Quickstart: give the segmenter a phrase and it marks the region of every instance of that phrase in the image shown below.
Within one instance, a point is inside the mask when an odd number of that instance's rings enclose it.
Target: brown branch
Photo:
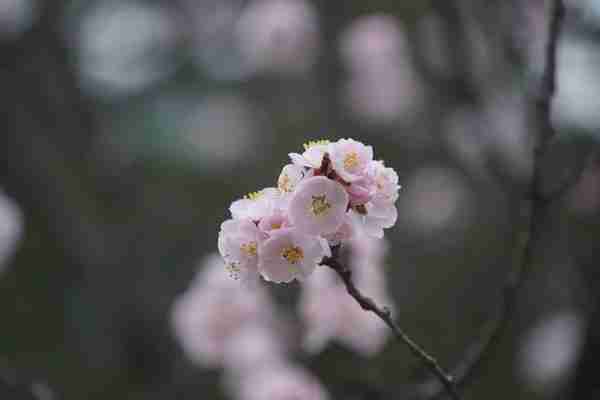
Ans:
[[[412,353],[424,362],[427,367],[439,380],[450,395],[452,399],[457,400],[461,399],[455,386],[453,377],[445,371],[434,357],[429,354],[406,334],[395,322],[388,307],[379,307],[371,298],[364,296],[353,283],[351,270],[340,262],[339,255],[340,246],[336,246],[332,248],[332,256],[324,259],[322,264],[326,265],[333,269],[339,276],[343,282],[349,295],[354,298],[363,310],[374,313],[392,330],[397,339],[401,341],[407,345]]]
[[[479,339],[467,348],[462,359],[453,370],[452,374],[447,373],[436,360],[411,339],[393,320],[389,309],[378,307],[373,300],[361,294],[352,281],[351,271],[339,262],[338,255],[339,247],[333,248],[332,257],[326,259],[322,262],[335,270],[343,281],[349,294],[354,298],[363,309],[374,313],[390,327],[398,339],[405,343],[413,353],[425,363],[430,371],[436,376],[441,385],[440,389],[432,388],[432,382],[419,385],[417,392],[430,398],[440,396],[442,387],[455,399],[460,399],[456,386],[465,384],[477,366],[481,365],[502,336],[516,307],[516,297],[526,271],[533,260],[533,251],[541,233],[541,225],[549,203],[561,196],[578,181],[585,163],[581,162],[574,170],[571,176],[555,190],[547,193],[542,192],[542,157],[546,154],[550,141],[557,135],[550,120],[551,102],[556,90],[556,54],[559,36],[565,13],[564,0],[554,0],[550,23],[548,40],[545,53],[546,62],[539,91],[535,103],[539,136],[534,151],[534,169],[529,191],[531,203],[527,238],[524,245],[519,269],[509,277],[503,289],[502,300],[496,315],[482,330]]]
[[[547,192],[542,192],[542,166],[541,159],[546,153],[552,139],[557,135],[552,125],[550,116],[552,99],[556,90],[556,55],[559,36],[565,14],[564,0],[554,0],[549,27],[549,33],[545,53],[545,67],[541,80],[540,90],[535,101],[539,136],[534,153],[534,169],[529,191],[532,195],[528,197],[531,201],[528,229],[528,236],[523,245],[522,255],[519,268],[508,278],[503,289],[501,302],[493,319],[484,326],[479,337],[465,352],[462,359],[452,370],[455,386],[466,384],[468,379],[473,376],[475,369],[485,361],[490,355],[489,351],[496,346],[506,329],[516,307],[516,297],[527,269],[533,260],[533,251],[541,233],[541,225],[548,206],[554,200],[561,197],[578,181],[585,167],[586,156],[580,159],[569,177],[554,190]],[[420,397],[435,398],[441,394],[442,387],[435,387],[433,382],[427,382],[417,386],[416,394]]]
[[[505,331],[516,307],[516,297],[528,268],[532,263],[534,249],[541,233],[541,228],[544,216],[551,201],[563,195],[570,187],[576,183],[584,167],[578,164],[572,174],[557,190],[547,193],[542,192],[542,157],[546,154],[550,141],[556,136],[556,132],[551,123],[550,115],[552,99],[556,90],[556,56],[558,40],[565,13],[564,0],[554,0],[549,27],[549,33],[545,53],[545,67],[541,80],[540,90],[536,98],[536,121],[538,128],[538,138],[533,157],[533,175],[529,190],[531,196],[527,196],[531,202],[527,234],[527,238],[524,243],[520,263],[518,270],[511,274],[503,287],[502,301],[495,319],[485,326],[479,340],[470,347],[461,361],[453,371],[457,385],[463,385],[473,374],[476,367],[482,364],[489,355],[489,351],[497,344]],[[441,393],[432,393],[431,397],[435,397]]]

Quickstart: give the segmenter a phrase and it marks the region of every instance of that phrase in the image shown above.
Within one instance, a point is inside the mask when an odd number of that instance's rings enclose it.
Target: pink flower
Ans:
[[[211,255],[205,260],[203,269],[199,271],[189,288],[175,299],[172,309],[171,324],[175,336],[188,358],[196,364],[207,367],[218,367],[223,365],[225,355],[231,339],[249,324],[259,324],[267,326],[271,324],[275,310],[267,293],[260,286],[250,289],[229,278],[224,270],[221,258],[216,255]]]
[[[314,168],[316,169],[320,167],[322,162],[323,157],[326,152],[328,152],[329,145],[329,141],[321,140],[322,141],[310,142],[304,145],[305,150],[302,154],[294,153],[289,153],[290,158],[295,165],[302,167]]]
[[[398,192],[401,187],[398,183],[398,176],[394,169],[386,167],[382,161],[372,161],[368,167],[368,174],[375,183],[375,189],[374,202],[394,203],[398,197]]]
[[[280,191],[275,188],[266,188],[257,192],[251,193],[243,198],[233,202],[230,207],[230,211],[234,219],[241,219],[248,218],[254,221],[258,221],[264,216],[270,214],[274,208],[281,208],[281,202],[283,201]]]
[[[351,184],[347,189],[349,195],[350,201],[351,206],[359,205],[363,205],[370,201],[375,194],[377,189],[376,182],[370,176],[366,175]]]
[[[269,235],[275,231],[282,228],[289,227],[290,225],[286,212],[282,210],[273,210],[275,211],[271,214],[262,218],[259,223],[258,226],[259,229]]]
[[[233,388],[234,399],[242,400],[328,400],[329,396],[325,390],[317,380],[305,370],[288,362],[277,365],[272,365],[266,368],[258,368],[251,374],[234,379],[230,379],[229,383]]]
[[[303,180],[297,187],[290,200],[288,209],[290,222],[300,231],[307,234],[318,235],[333,233],[341,226],[344,221],[349,199],[348,195],[343,186],[339,183],[322,176],[317,176]]]
[[[225,261],[227,270],[233,278],[245,281],[257,276],[258,258],[258,251],[260,244],[265,238],[265,234],[261,232],[253,221],[249,219],[232,219],[222,223],[218,239],[218,246],[219,252]]]
[[[333,168],[338,175],[345,181],[350,183],[358,180],[366,174],[368,165],[373,159],[373,150],[371,146],[366,146],[362,143],[351,139],[340,139],[339,141],[330,145],[329,150]]]
[[[367,213],[365,216],[357,213],[352,213],[352,217],[357,225],[362,226],[364,233],[372,237],[380,239],[383,237],[384,233],[383,229],[391,228],[395,224],[398,215],[397,210],[394,204],[368,202],[365,206]]]
[[[261,245],[260,250],[259,271],[266,280],[277,282],[291,282],[293,279],[302,280],[312,273],[323,257],[330,254],[328,246],[323,243],[323,239],[316,236],[307,235],[294,228],[286,228],[275,231],[272,236]]]
[[[354,237],[356,229],[355,224],[355,220],[351,216],[352,212],[346,212],[345,220],[339,228],[334,232],[330,234],[322,235],[331,245],[339,244],[343,241],[349,240]]]
[[[281,192],[285,194],[293,192],[296,186],[305,176],[307,174],[304,167],[294,164],[287,164],[282,170],[278,178],[278,187]]]

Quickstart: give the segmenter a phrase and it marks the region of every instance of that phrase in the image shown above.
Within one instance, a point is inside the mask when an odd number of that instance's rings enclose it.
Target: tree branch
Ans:
[[[515,272],[510,274],[503,289],[502,300],[495,320],[486,326],[480,340],[475,343],[453,372],[456,377],[457,383],[462,385],[472,374],[473,369],[482,363],[488,350],[494,347],[502,336],[516,307],[516,298],[524,276],[533,260],[533,252],[538,242],[545,213],[551,201],[561,196],[578,180],[585,164],[578,165],[571,176],[556,190],[545,194],[542,189],[542,158],[546,153],[551,140],[556,136],[556,132],[551,122],[551,103],[556,91],[556,85],[557,45],[565,13],[565,8],[563,0],[554,0],[550,17],[548,38],[545,50],[545,66],[541,79],[540,89],[535,100],[538,135],[536,146],[533,155],[533,174],[529,190],[532,196],[527,196],[531,201],[526,239],[522,243],[517,240],[517,245],[523,245],[519,267]]]
[[[475,368],[483,362],[489,351],[496,345],[506,329],[516,307],[516,298],[524,276],[533,259],[533,252],[541,232],[541,226],[548,206],[555,199],[561,196],[573,185],[577,182],[585,165],[584,161],[577,165],[572,174],[558,189],[548,193],[542,192],[542,158],[546,153],[551,140],[556,136],[556,132],[551,123],[551,102],[556,90],[556,55],[559,36],[565,14],[565,8],[563,0],[554,0],[549,27],[548,39],[545,51],[545,66],[541,79],[540,89],[535,100],[538,135],[536,146],[533,155],[533,174],[529,190],[531,196],[527,196],[531,202],[527,232],[527,237],[523,244],[522,254],[518,269],[510,275],[505,284],[502,295],[502,301],[495,319],[485,326],[480,337],[467,351],[461,362],[453,370],[456,384],[463,385],[472,374]],[[434,398],[441,393],[437,392],[430,395]]]
[[[506,329],[509,321],[516,307],[516,297],[525,273],[533,258],[533,251],[539,238],[546,208],[551,202],[560,197],[578,181],[585,167],[587,157],[581,157],[567,179],[554,190],[547,192],[542,192],[542,166],[541,159],[546,153],[551,141],[557,135],[551,123],[551,102],[556,90],[556,69],[557,61],[556,56],[558,41],[565,13],[565,8],[563,0],[554,0],[549,27],[548,40],[545,51],[545,67],[541,80],[540,89],[535,100],[536,112],[536,121],[538,125],[538,138],[534,154],[534,169],[529,191],[533,196],[528,196],[531,201],[529,220],[526,241],[517,245],[523,245],[522,254],[518,270],[511,274],[507,280],[503,289],[501,302],[493,319],[484,326],[478,339],[465,351],[462,359],[452,370],[454,385],[459,386],[465,385],[477,367],[482,364],[489,355],[489,351],[496,345]],[[427,382],[417,386],[416,395],[420,398],[434,398],[439,396],[443,388],[433,382]]]
[[[341,278],[349,295],[354,298],[363,310],[371,312],[378,316],[393,332],[397,339],[405,343],[413,354],[423,361],[428,368],[439,380],[450,395],[452,399],[457,400],[461,399],[455,386],[453,377],[445,371],[434,357],[430,355],[420,346],[409,337],[395,322],[391,315],[390,310],[386,307],[380,307],[370,298],[363,295],[353,283],[351,270],[340,262],[339,255],[340,246],[339,245],[332,248],[332,256],[324,259],[322,264],[326,265],[333,269]]]

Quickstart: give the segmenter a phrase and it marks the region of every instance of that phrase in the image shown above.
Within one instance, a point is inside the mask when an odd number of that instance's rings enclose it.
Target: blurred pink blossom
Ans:
[[[5,264],[14,253],[23,234],[24,224],[24,217],[18,205],[12,199],[7,196],[0,190],[0,272],[2,271]]]
[[[538,322],[525,336],[521,345],[518,361],[518,365],[523,381],[532,389],[539,393],[548,394],[560,388],[567,381],[569,373],[577,362],[579,352],[583,344],[586,323],[580,313],[574,310],[565,310],[545,318]]]
[[[330,340],[336,340],[348,346],[354,351],[366,356],[374,355],[381,350],[389,335],[388,329],[378,317],[361,309],[354,299],[348,295],[344,286],[333,271],[327,267],[318,267],[313,276],[304,283],[298,310],[305,324],[306,332],[304,348],[311,353],[320,352]],[[391,306],[392,302],[386,290],[382,264],[386,245],[380,240],[359,234],[350,243],[350,258],[354,281],[359,290],[379,304]]]
[[[276,318],[274,306],[266,291],[260,286],[250,287],[243,285],[229,277],[223,264],[223,260],[217,255],[211,255],[204,260],[203,266],[188,289],[175,300],[171,314],[173,331],[188,358],[198,365],[209,367],[219,367],[223,365],[232,339],[250,325],[272,327]]]
[[[349,74],[348,80],[341,94],[343,103],[351,112],[353,117],[361,118],[370,122],[387,123],[410,117],[417,112],[422,103],[423,97],[422,89],[408,50],[405,35],[399,21],[388,15],[371,15],[358,18],[349,26],[340,39],[340,52]]]
[[[239,48],[244,60],[253,71],[260,72],[272,72],[285,75],[302,75],[309,71],[316,59],[319,42],[317,15],[311,3],[304,0],[253,0],[241,16],[236,31]]]
[[[284,325],[283,320],[275,321],[278,326],[268,326],[264,324],[256,323],[250,323],[243,326],[230,338],[228,345],[224,352],[224,366],[231,373],[235,373],[239,375],[249,375],[257,368],[262,368],[283,363],[287,354],[287,343],[284,342],[284,338],[290,336],[287,327]]]
[[[253,372],[248,375],[237,377],[232,377],[227,381],[233,395],[232,398],[239,400],[326,400],[330,399],[329,395],[315,377],[305,370],[290,363],[284,363],[280,364],[272,365],[266,368],[256,368]]]

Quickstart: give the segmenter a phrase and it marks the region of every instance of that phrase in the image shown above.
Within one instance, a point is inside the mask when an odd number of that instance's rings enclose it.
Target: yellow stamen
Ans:
[[[346,155],[344,159],[344,167],[347,171],[348,170],[355,167],[359,164],[359,157],[357,153],[355,152],[351,152],[347,154]]]
[[[251,242],[245,243],[241,245],[241,250],[249,256],[253,257],[257,255],[257,243],[253,241]]]
[[[259,199],[263,194],[262,191],[259,191],[255,192],[251,192],[244,196],[244,199],[255,200]]]
[[[291,192],[292,190],[291,184],[291,180],[287,174],[284,174],[279,177],[278,184],[278,188],[283,192]]]
[[[232,279],[237,280],[241,279],[240,278],[241,269],[239,267],[236,262],[228,262],[230,263],[226,263],[225,267],[226,271]]]
[[[312,147],[314,146],[321,145],[325,145],[330,143],[330,141],[325,139],[320,139],[322,140],[315,140],[306,142],[308,143],[303,144],[304,149],[307,150]]]
[[[321,195],[323,196],[312,196],[312,202],[310,210],[315,216],[319,216],[325,213],[331,208],[331,204],[326,200],[326,195]]]
[[[304,257],[303,250],[299,247],[292,246],[288,246],[283,249],[281,253],[281,256],[287,260],[290,264],[295,264],[302,260]]]
[[[275,230],[276,229],[280,229],[282,225],[282,223],[272,223],[271,225],[271,229]]]

